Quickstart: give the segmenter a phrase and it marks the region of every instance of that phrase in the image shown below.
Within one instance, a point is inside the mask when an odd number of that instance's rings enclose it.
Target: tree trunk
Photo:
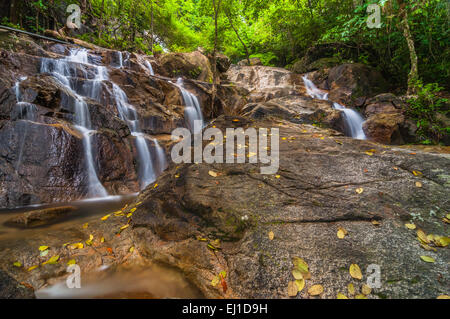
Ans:
[[[225,11],[225,13],[227,17],[230,24],[230,25],[234,31],[239,41],[240,41],[244,48],[246,53],[246,57],[249,65],[251,64],[249,56],[249,53],[248,48],[244,42],[239,35],[239,34],[233,23],[229,12],[227,11]]]
[[[222,0],[213,0],[214,13],[215,27],[215,37],[214,41],[213,58],[213,76],[212,91],[211,110],[214,111],[214,108],[216,96],[216,92],[217,88],[216,89],[217,81],[217,60],[216,55],[217,51],[218,33],[218,17],[221,1]]]
[[[153,55],[154,38],[154,7],[153,0],[151,0],[151,32],[150,36],[151,38],[151,49]]]
[[[419,78],[418,73],[418,60],[413,39],[408,21],[408,14],[406,6],[403,0],[397,0],[400,7],[401,29],[402,27],[403,34],[408,46],[410,57],[411,68],[408,77],[408,84],[407,95],[412,95],[416,93],[416,82]]]
[[[10,6],[10,16],[9,14],[10,21],[11,23],[16,24],[18,23],[19,7],[19,0],[12,0]]]

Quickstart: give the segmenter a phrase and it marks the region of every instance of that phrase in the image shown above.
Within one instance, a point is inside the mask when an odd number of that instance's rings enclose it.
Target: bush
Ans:
[[[444,88],[439,87],[438,83],[431,83],[424,85],[420,80],[416,84],[418,95],[408,100],[409,107],[407,112],[410,117],[416,121],[418,129],[417,132],[417,137],[422,144],[440,143],[450,132],[450,127],[446,125],[449,111],[448,99],[439,96],[439,92]]]

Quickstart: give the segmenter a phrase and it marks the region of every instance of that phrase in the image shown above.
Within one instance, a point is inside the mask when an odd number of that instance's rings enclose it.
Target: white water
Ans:
[[[199,101],[195,95],[187,91],[184,87],[183,81],[180,77],[175,85],[180,89],[182,94],[185,105],[185,118],[186,124],[188,128],[192,133],[197,134],[204,127],[204,123],[203,116]],[[201,121],[202,125],[199,127],[194,126],[195,121]]]
[[[364,132],[362,127],[365,120],[356,110],[351,109],[347,108],[342,105],[338,103],[334,102],[332,107],[337,110],[342,111],[348,133],[351,137],[356,139],[365,140],[366,136]],[[303,78],[305,85],[307,93],[313,98],[324,100],[328,100],[328,93],[322,91],[316,87],[312,81],[308,79],[306,75]]]
[[[146,61],[145,59],[144,64],[150,73],[150,75],[154,76],[155,74],[153,68],[151,64],[147,59]]]
[[[132,135],[136,137],[136,143],[139,159],[139,175],[142,189],[151,183],[155,181],[158,174],[154,168],[154,167],[149,148],[145,137],[140,128],[137,110],[129,103],[125,92],[117,85],[113,83],[113,93],[119,113],[121,119],[127,123]],[[161,147],[159,145],[155,138],[154,142],[157,146],[157,153],[156,164],[160,167],[165,167],[165,154]],[[159,154],[162,150],[163,155]]]
[[[91,137],[95,132],[92,128],[89,110],[87,104],[82,96],[76,92],[76,83],[71,79],[78,76],[77,70],[83,70],[84,77],[87,81],[87,70],[81,64],[89,64],[87,50],[83,49],[79,49],[70,51],[70,56],[58,60],[47,58],[42,58],[41,73],[49,73],[55,78],[73,94],[74,98],[74,111],[75,115],[74,122],[76,128],[83,135],[83,143],[84,153],[87,168],[88,182],[88,197],[105,197],[109,195],[98,178],[94,163]],[[89,65],[97,71],[94,80],[84,82],[82,92],[89,91],[88,97],[94,98],[98,99],[99,87],[104,76],[105,68]]]

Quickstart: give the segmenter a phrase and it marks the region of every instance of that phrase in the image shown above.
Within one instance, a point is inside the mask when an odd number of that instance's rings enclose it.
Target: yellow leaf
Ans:
[[[428,244],[430,243],[429,239],[428,239],[426,234],[420,229],[418,230],[417,231],[417,236],[421,242]]]
[[[450,299],[450,296],[446,295],[441,295],[436,298],[438,299]]]
[[[446,218],[450,220],[450,214],[448,214],[447,213]]]
[[[48,249],[50,247],[46,246],[40,246],[39,249],[39,251],[44,251]]]
[[[302,280],[303,278],[303,276],[300,270],[296,269],[295,268],[292,272],[293,277],[297,280]]]
[[[406,225],[405,223],[405,227],[411,230],[412,230],[416,229],[416,225],[411,223],[407,223]]]
[[[297,296],[298,292],[298,288],[297,284],[293,281],[290,281],[288,284],[288,295],[289,297],[293,297]]]
[[[356,191],[357,194],[361,194],[365,191],[364,190],[363,188],[360,188],[356,189]]]
[[[351,283],[349,284],[348,285],[348,291],[350,295],[355,295],[355,289],[353,284]]]
[[[339,228],[337,233],[337,237],[340,239],[343,239],[348,233],[344,228],[340,227]]]
[[[437,249],[426,244],[422,243],[421,242],[421,247],[428,251],[435,251],[436,253]]]
[[[58,261],[60,257],[59,255],[56,255],[50,258],[50,259],[43,263],[43,265],[50,264],[56,264]]]
[[[442,247],[445,247],[449,245],[450,241],[450,237],[441,237],[439,240],[440,243]]]
[[[303,279],[298,279],[300,280],[296,280],[295,283],[298,289],[298,292],[300,292],[304,289],[305,285],[305,280]]]
[[[348,297],[341,293],[338,293],[337,295],[337,299],[350,299]]]
[[[135,249],[134,246],[132,247],[130,247],[129,251],[131,254],[134,250]]]
[[[446,218],[444,218],[441,220],[445,223],[450,224],[450,219]]]
[[[416,176],[424,175],[419,171],[412,171],[412,173]]]
[[[367,297],[366,296],[362,294],[359,294],[355,296],[355,299],[367,299]]]
[[[275,176],[278,180],[281,176],[279,175],[275,175]]]
[[[427,256],[420,256],[421,259],[426,262],[430,263],[434,263],[435,261],[435,259],[431,257]]]
[[[121,231],[124,230],[130,226],[131,225],[127,224],[125,225],[120,228]]]
[[[76,249],[83,249],[84,247],[83,243],[76,243],[72,244],[68,247],[73,250]]]
[[[372,290],[368,285],[364,284],[363,285],[361,289],[362,294],[367,295],[369,295],[370,294]]]
[[[370,156],[373,156],[374,154],[372,152],[367,151],[364,153]]]
[[[213,177],[217,177],[219,175],[215,172],[210,170],[208,173],[209,175]]]
[[[269,240],[273,240],[274,239],[274,235],[273,231],[269,231],[268,235],[269,239]]]
[[[29,266],[28,271],[31,271],[39,267],[38,265],[35,265],[30,267]]]
[[[88,223],[86,223],[81,227],[84,229],[88,228]]]
[[[133,213],[129,213],[129,215],[128,213],[126,217],[129,218],[133,215]]]
[[[18,261],[17,261],[13,263],[13,266],[17,267],[21,267],[23,265]]]
[[[314,296],[316,296],[322,294],[324,290],[322,285],[312,285],[308,290],[309,295]]]
[[[102,236],[100,242],[103,243],[105,242],[105,238],[103,237]]]
[[[417,181],[415,184],[416,187],[421,188],[422,188],[423,184],[422,186],[422,183]]]
[[[156,184],[155,183],[154,188],[156,188],[160,185]]]
[[[74,259],[72,259],[68,261],[67,264],[68,265],[75,265],[76,264],[76,260]]]
[[[375,226],[379,226],[380,224],[378,221],[374,220],[372,220],[371,223]]]
[[[218,276],[216,276],[212,279],[211,284],[211,285],[215,287],[219,283],[220,279]]]
[[[351,276],[356,279],[361,280],[362,278],[362,273],[360,267],[356,264],[351,264],[349,271]]]
[[[130,211],[130,213],[134,213],[135,212],[137,208],[135,207],[136,208],[132,208]]]
[[[293,261],[294,266],[303,274],[307,274],[309,272],[309,268],[307,263],[301,258],[297,257],[294,257],[292,261]]]
[[[102,221],[105,221],[112,215],[110,214],[107,215],[101,218]]]

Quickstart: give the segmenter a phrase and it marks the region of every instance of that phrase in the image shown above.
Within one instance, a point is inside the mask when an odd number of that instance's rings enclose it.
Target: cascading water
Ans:
[[[92,81],[88,81],[88,76],[83,64],[88,64],[88,57],[87,50],[83,49],[76,50],[71,50],[70,54],[67,58],[60,59],[42,58],[41,73],[47,73],[51,75],[56,79],[74,96],[73,100],[74,111],[75,115],[74,122],[76,128],[83,135],[83,145],[88,176],[88,197],[106,197],[108,193],[99,180],[97,174],[94,163],[91,138],[93,133],[90,115],[88,106],[84,99],[77,91],[76,81],[72,79],[77,76],[80,69],[83,73],[85,82],[80,93],[90,92],[86,96],[93,98],[98,98],[98,96],[92,96],[99,94],[99,87],[104,76],[104,68],[93,65],[88,65],[96,71],[95,79]]]
[[[342,111],[345,120],[346,128],[348,133],[351,137],[356,139],[365,140],[366,136],[364,132],[362,127],[364,122],[364,118],[356,111],[352,109],[346,108],[339,103],[333,102],[333,108],[337,110]],[[313,98],[324,100],[328,100],[328,93],[322,91],[316,87],[312,81],[308,79],[306,75],[303,78],[307,93]]]
[[[150,73],[150,75],[154,76],[155,74],[153,68],[151,64],[147,59],[146,61],[145,59],[144,64],[149,71]]]
[[[180,89],[182,94],[185,105],[185,116],[186,124],[188,128],[191,132],[195,134],[199,132],[204,127],[203,116],[199,101],[195,95],[187,91],[184,87],[183,81],[180,77],[175,85]],[[202,125],[199,127],[195,127],[195,121],[201,121]]]
[[[140,177],[142,189],[151,183],[155,181],[157,176],[166,168],[166,159],[164,150],[160,146],[156,139],[153,139],[156,150],[155,166],[153,163],[150,151],[145,137],[140,128],[138,114],[135,108],[129,104],[126,94],[119,86],[113,83],[113,93],[121,120],[126,122],[133,136],[136,136],[136,145],[139,157]]]

